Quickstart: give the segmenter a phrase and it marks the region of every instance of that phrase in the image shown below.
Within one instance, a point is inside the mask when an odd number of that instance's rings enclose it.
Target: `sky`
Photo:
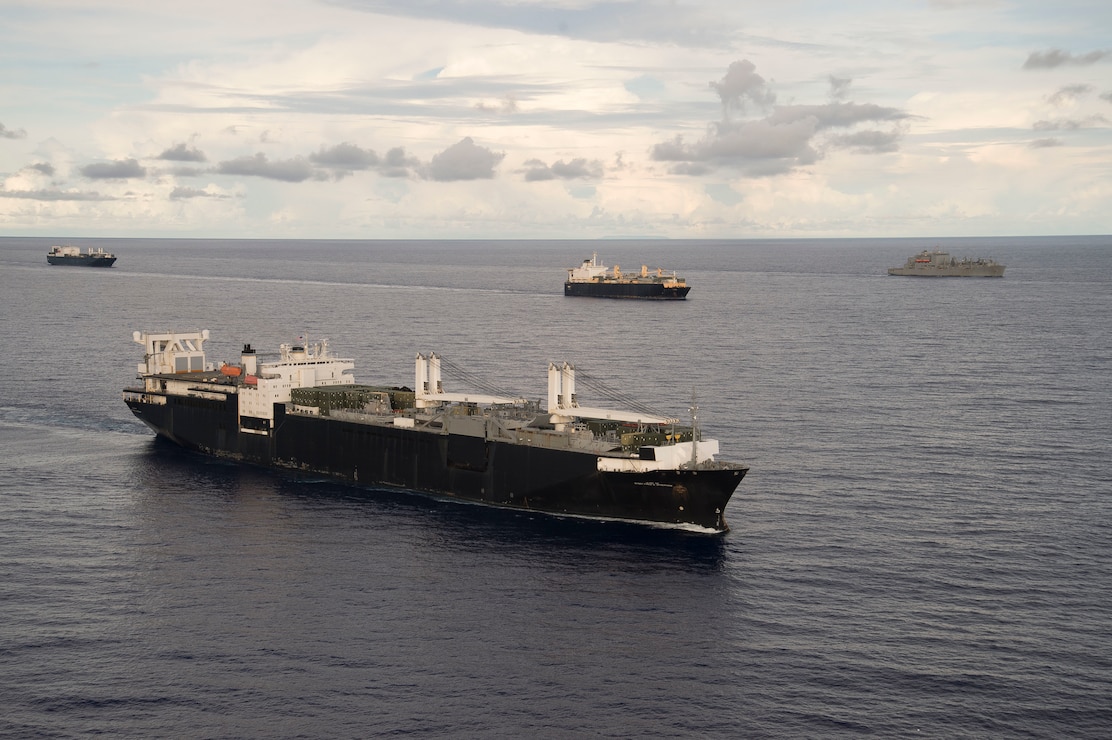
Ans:
[[[7,236],[402,239],[890,237],[1112,234],[1112,4],[1105,0],[778,0],[189,0],[0,0],[0,234]]]

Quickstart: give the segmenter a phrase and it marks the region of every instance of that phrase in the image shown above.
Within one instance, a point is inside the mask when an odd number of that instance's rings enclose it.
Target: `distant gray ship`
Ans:
[[[905,265],[888,269],[888,275],[923,277],[1003,277],[1005,266],[989,258],[974,259],[970,258],[959,259],[952,257],[949,253],[938,250],[933,251],[926,250],[908,259]]]

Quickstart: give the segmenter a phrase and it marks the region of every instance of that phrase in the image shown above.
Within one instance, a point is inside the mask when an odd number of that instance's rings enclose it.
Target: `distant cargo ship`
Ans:
[[[924,277],[1003,277],[1005,266],[990,259],[954,258],[949,253],[938,250],[934,251],[925,250],[917,255],[909,258],[903,267],[888,268],[888,275]]]
[[[48,252],[47,259],[50,265],[67,265],[97,267],[111,267],[116,260],[116,256],[99,248],[91,249],[84,251],[77,247],[71,246],[55,246]]]
[[[669,300],[684,300],[691,289],[684,278],[677,277],[674,272],[669,275],[659,268],[652,272],[643,264],[639,273],[624,274],[616,264],[612,269],[598,263],[597,254],[586,260],[578,267],[568,269],[568,278],[564,285],[564,296]]]

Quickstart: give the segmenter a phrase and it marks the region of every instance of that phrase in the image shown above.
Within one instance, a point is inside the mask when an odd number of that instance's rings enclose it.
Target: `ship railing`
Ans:
[[[164,405],[168,402],[164,394],[151,394],[142,389],[125,389],[123,392],[123,398],[125,402],[132,402],[156,405]]]

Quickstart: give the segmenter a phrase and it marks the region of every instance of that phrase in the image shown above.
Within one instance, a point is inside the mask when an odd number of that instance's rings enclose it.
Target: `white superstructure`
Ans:
[[[253,383],[250,374],[245,378],[245,385],[240,392],[240,415],[259,418],[273,419],[273,404],[290,402],[292,389],[355,384],[353,360],[332,357],[327,339],[315,344],[300,343],[280,345],[280,359],[275,362],[262,363]],[[244,352],[243,363],[246,368],[251,362],[251,353]]]
[[[205,398],[225,397],[231,394],[238,395],[239,416],[273,420],[273,404],[290,402],[293,388],[355,384],[352,359],[333,358],[326,339],[311,345],[303,342],[280,345],[280,360],[260,364],[249,345],[244,348],[241,366],[224,366],[219,370],[206,361],[203,345],[209,338],[209,330],[195,332],[133,332],[133,340],[146,348],[144,362],[138,365],[138,371],[147,391]],[[232,384],[227,383],[227,376],[239,377],[242,373],[244,382]]]
[[[201,371],[213,368],[205,366],[203,343],[209,339],[208,329],[197,332],[133,332],[133,341],[145,347],[144,362],[138,365],[138,371],[141,376],[160,374],[169,374]]]
[[[590,282],[605,275],[609,269],[604,265],[599,264],[597,258],[597,253],[594,253],[590,259],[585,259],[580,267],[568,269],[570,282]],[[620,275],[617,265],[614,270]]]

